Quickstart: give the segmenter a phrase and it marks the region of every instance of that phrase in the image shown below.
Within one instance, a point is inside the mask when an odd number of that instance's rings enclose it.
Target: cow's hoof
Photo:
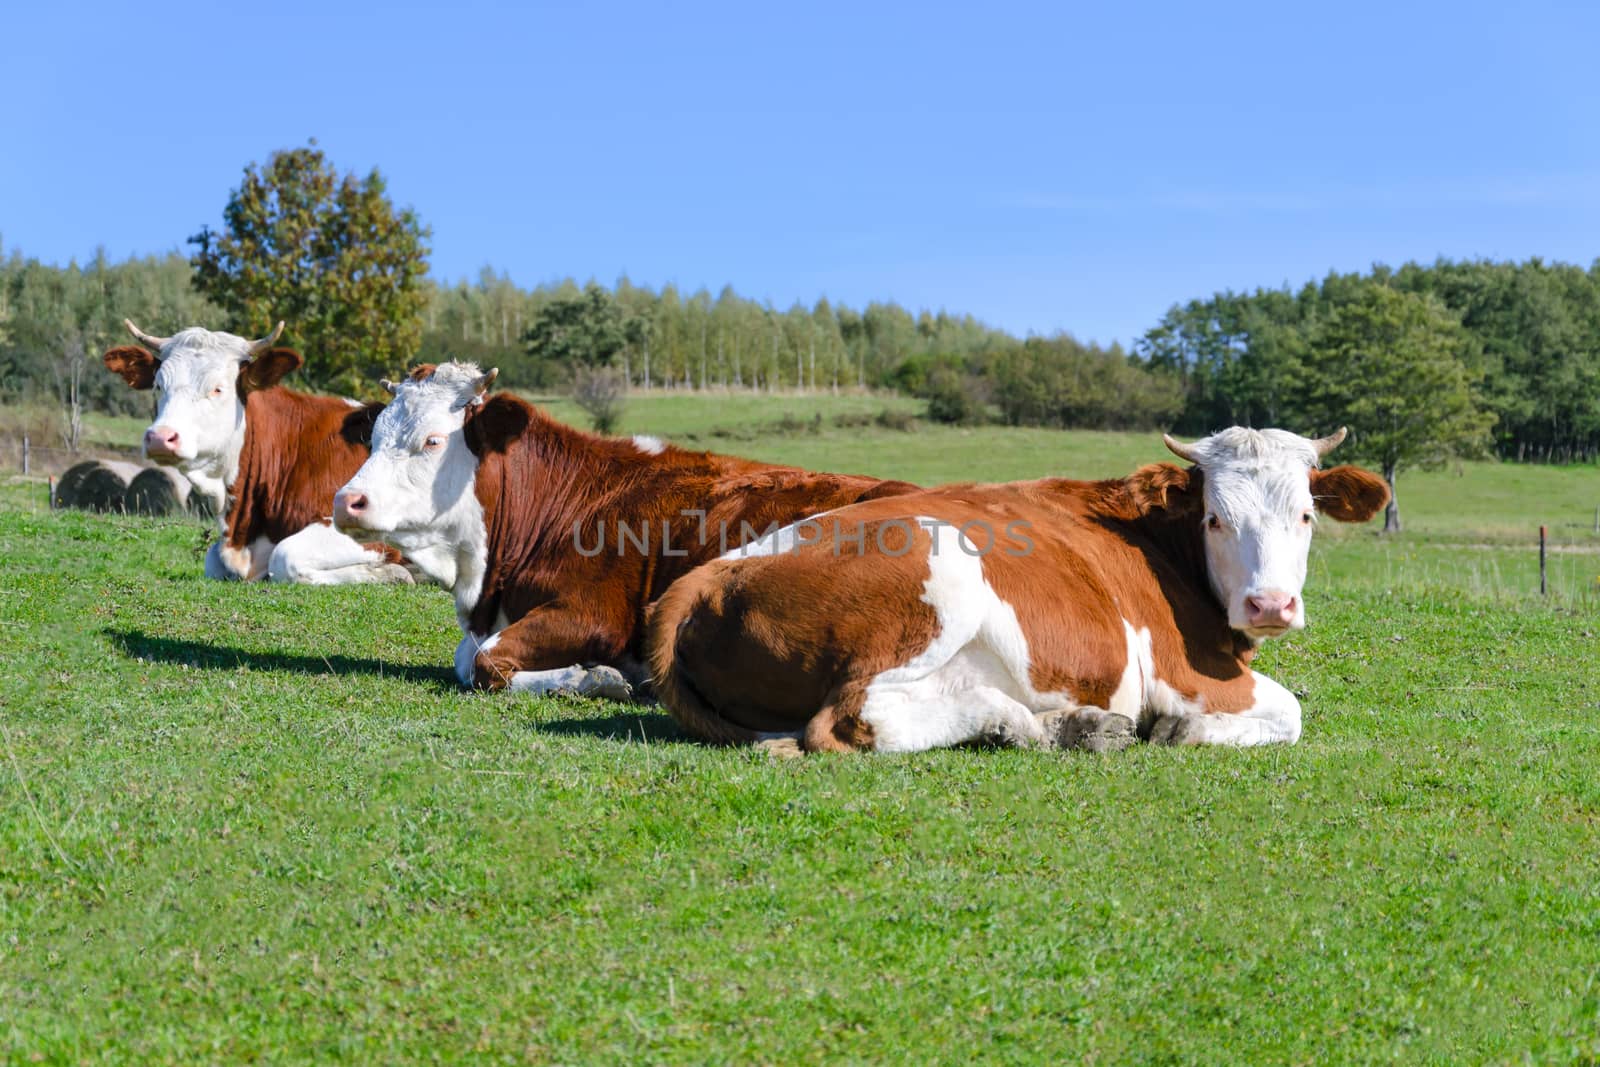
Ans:
[[[1074,709],[1069,711],[1048,713],[1040,718],[1048,745],[1061,749],[1089,751],[1098,753],[1122,751],[1137,740],[1136,726],[1132,719],[1119,714]]]
[[[1151,744],[1176,745],[1196,744],[1194,737],[1195,716],[1183,715],[1163,715],[1158,717],[1152,725],[1148,739]]]
[[[764,751],[770,757],[777,759],[797,759],[803,757],[805,753],[797,737],[786,736],[766,738],[756,743],[754,747]]]
[[[590,669],[579,684],[578,693],[583,696],[622,702],[631,701],[633,697],[633,688],[620,672],[608,666],[597,666]]]

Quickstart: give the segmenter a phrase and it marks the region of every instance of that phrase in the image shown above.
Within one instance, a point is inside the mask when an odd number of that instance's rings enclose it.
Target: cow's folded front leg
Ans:
[[[576,664],[563,668],[535,671],[515,671],[504,688],[513,692],[522,692],[540,695],[573,695],[618,701],[630,701],[633,697],[633,688],[623,675],[615,669],[604,665],[591,667]]]
[[[1281,685],[1261,674],[1253,672],[1255,702],[1251,707],[1235,712],[1160,713],[1151,719],[1148,740],[1152,743],[1178,745],[1198,745],[1203,744],[1245,746],[1297,742],[1301,731],[1301,709],[1298,699]]]
[[[619,670],[602,662],[594,636],[601,628],[563,604],[553,603],[539,607],[478,644],[473,660],[473,686],[491,690],[505,689],[539,694],[570,693],[616,700],[632,699],[633,688]]]

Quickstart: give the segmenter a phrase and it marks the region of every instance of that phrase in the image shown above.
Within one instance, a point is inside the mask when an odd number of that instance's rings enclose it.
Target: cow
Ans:
[[[463,686],[540,693],[565,692],[627,700],[643,682],[641,639],[646,606],[682,574],[727,549],[807,515],[917,488],[909,483],[811,472],[671,446],[653,437],[605,438],[566,426],[511,393],[487,393],[497,371],[453,362],[417,368],[404,382],[383,382],[394,398],[373,425],[371,456],[334,498],[334,523],[344,532],[382,538],[419,562],[450,546],[449,575],[463,637],[454,659]]]
[[[776,532],[680,578],[651,610],[646,646],[658,698],[688,732],[714,743],[764,745],[778,751],[914,751],[973,742],[1113,751],[1138,739],[1171,744],[1294,743],[1301,735],[1301,705],[1287,689],[1249,667],[1260,642],[1305,626],[1302,587],[1317,514],[1346,522],[1368,521],[1389,498],[1384,480],[1357,467],[1318,468],[1346,431],[1314,441],[1285,431],[1233,428],[1188,445],[1164,436],[1168,448],[1192,465],[1152,464],[1122,479],[950,486],[857,505]]]
[[[362,545],[327,526],[331,495],[365,458],[367,437],[382,405],[294,392],[277,384],[303,362],[297,351],[273,346],[284,328],[282,322],[266,337],[253,341],[228,333],[192,327],[169,337],[150,336],[126,319],[124,325],[143,346],[114,347],[103,355],[104,365],[136,390],[156,390],[157,412],[143,436],[143,452],[153,463],[178,469],[213,504],[223,535],[207,552],[204,571],[208,578],[248,580],[263,578],[317,584],[412,581],[398,553],[383,545]]]

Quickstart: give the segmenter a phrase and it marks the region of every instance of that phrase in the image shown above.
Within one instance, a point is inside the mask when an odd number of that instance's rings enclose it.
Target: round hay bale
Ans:
[[[191,482],[187,500],[188,508],[192,514],[205,519],[216,518],[216,510],[213,500],[207,493],[196,490]]]
[[[84,480],[101,466],[99,460],[86,460],[67,469],[57,481],[56,496],[56,506],[64,508],[79,507],[78,500]]]
[[[142,470],[129,482],[124,496],[125,508],[129,513],[153,516],[164,516],[185,511],[190,497],[191,483],[174,469],[167,467],[150,467]]]
[[[130,482],[141,470],[136,464],[120,461],[108,460],[99,463],[83,477],[77,496],[76,508],[100,512],[125,510],[125,495]]]

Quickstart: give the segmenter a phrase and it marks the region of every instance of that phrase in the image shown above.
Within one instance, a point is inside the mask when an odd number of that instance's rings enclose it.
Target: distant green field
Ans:
[[[1308,630],[1266,648],[1258,665],[1304,697],[1306,737],[1294,748],[1250,751],[1133,749],[1113,757],[990,749],[784,762],[687,743],[655,708],[460,693],[448,667],[457,636],[448,596],[436,588],[248,588],[200,578],[201,524],[48,512],[38,483],[0,483],[0,626],[9,638],[0,689],[0,1062],[931,1062],[1593,1062],[1600,1043],[1600,541],[1590,531],[1600,471],[1468,464],[1459,472],[1402,475],[1407,533],[1392,539],[1325,523],[1312,556]],[[673,398],[634,402],[625,429],[806,465],[940,481],[1064,474],[1104,477],[1165,456],[1157,436],[834,426],[834,415],[876,414],[883,398]],[[1537,523],[1557,531],[1550,597],[1537,596]]]

